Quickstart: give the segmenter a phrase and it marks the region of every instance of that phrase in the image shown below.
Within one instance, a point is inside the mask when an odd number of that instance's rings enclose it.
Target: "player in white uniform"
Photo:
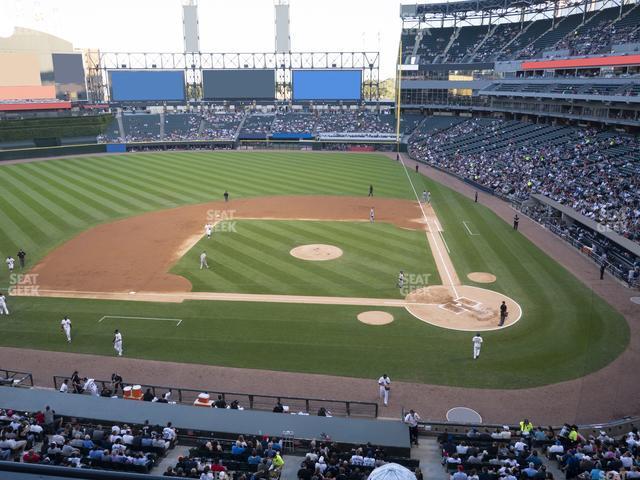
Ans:
[[[205,251],[203,251],[200,255],[200,269],[206,268],[208,269],[209,267],[207,261],[207,256]]]
[[[212,224],[208,223],[205,226],[205,232],[207,236],[207,239],[210,239],[213,231],[213,227]]]
[[[399,272],[398,279],[398,288],[403,288],[404,284],[404,273],[402,270]]]
[[[13,257],[9,256],[8,256],[5,261],[8,267],[10,273],[13,272],[14,267],[15,263],[15,259]]]
[[[473,359],[477,359],[479,357],[482,343],[483,343],[483,339],[479,333],[475,333],[477,334],[472,338],[473,348]]]
[[[6,298],[0,291],[0,315],[5,314],[5,315],[9,315],[9,311],[6,304]]]
[[[424,190],[422,196],[423,203],[427,204],[430,203],[430,193],[428,190]]]
[[[370,222],[373,223],[374,223],[375,219],[375,211],[373,206],[370,210]]]
[[[118,355],[118,356],[122,356],[123,352],[123,342],[122,335],[117,328],[114,332],[113,346]]]
[[[65,334],[67,339],[67,343],[71,343],[71,321],[66,315],[61,321],[61,328]]]
[[[387,406],[389,397],[390,387],[391,381],[387,374],[383,374],[378,380],[379,390],[379,395],[383,400],[384,405]]]

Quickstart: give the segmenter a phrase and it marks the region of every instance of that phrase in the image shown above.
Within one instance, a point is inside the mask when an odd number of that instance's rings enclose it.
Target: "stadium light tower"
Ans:
[[[275,53],[287,53],[291,51],[290,29],[289,14],[289,5],[288,0],[275,0],[274,6],[275,10]]]
[[[183,4],[183,26],[184,48],[184,53],[196,53],[200,51],[199,42],[199,30],[198,13],[197,0],[186,0]]]

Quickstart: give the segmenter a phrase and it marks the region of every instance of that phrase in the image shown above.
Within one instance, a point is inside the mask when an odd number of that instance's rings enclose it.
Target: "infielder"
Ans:
[[[473,348],[473,358],[474,360],[478,358],[480,354],[481,346],[483,342],[483,339],[479,333],[475,333],[477,334],[472,338]]]
[[[208,269],[209,267],[207,261],[207,256],[205,251],[203,251],[200,255],[200,269],[206,268]]]
[[[388,402],[390,389],[391,381],[387,374],[383,374],[378,380],[379,390],[379,395],[383,400],[384,405],[388,407]]]
[[[205,226],[205,232],[207,236],[207,239],[210,239],[213,231],[213,227],[212,224],[208,223]]]
[[[399,272],[398,279],[398,288],[403,288],[404,284],[404,274],[402,270]]]
[[[61,324],[61,330],[65,333],[67,340],[68,343],[71,343],[71,320],[67,317],[69,316],[64,316],[64,317],[61,321],[60,326]]]
[[[371,207],[370,212],[370,223],[374,223],[375,219],[375,211],[374,207]]]
[[[424,190],[422,196],[423,203],[428,204],[430,203],[430,193],[428,190]]]
[[[6,299],[4,295],[0,292],[0,315],[5,314],[5,315],[9,315],[9,311],[6,304]]]
[[[118,356],[122,356],[123,352],[123,342],[122,335],[117,328],[114,332],[113,346]]]
[[[15,263],[15,259],[13,257],[9,256],[8,256],[5,261],[8,267],[10,273],[12,273],[14,268]]]

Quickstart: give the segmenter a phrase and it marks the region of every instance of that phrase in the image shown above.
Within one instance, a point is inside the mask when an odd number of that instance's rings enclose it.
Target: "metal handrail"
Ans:
[[[247,393],[201,390],[170,386],[164,386],[130,382],[123,382],[123,386],[129,386],[140,385],[144,390],[150,389],[154,396],[159,397],[166,392],[172,392],[171,400],[181,404],[187,404],[192,405],[200,393],[207,393],[214,401],[219,395],[228,403],[237,400],[242,407],[254,410],[260,410],[271,411],[277,402],[288,405],[291,411],[302,411],[310,413],[322,407],[326,409],[334,416],[378,418],[378,403],[370,402],[286,396],[282,395],[267,395]],[[69,379],[69,376],[53,375],[54,388],[58,390],[64,379]],[[101,387],[113,385],[110,380],[94,379]]]
[[[16,371],[12,370],[0,369],[0,373],[3,377],[0,377],[0,384],[7,385],[15,387],[32,387],[34,386],[32,374],[28,372],[24,372]]]

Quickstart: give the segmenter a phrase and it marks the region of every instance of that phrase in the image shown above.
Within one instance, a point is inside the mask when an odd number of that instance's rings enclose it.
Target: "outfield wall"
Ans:
[[[51,147],[31,148],[5,150],[0,150],[0,162],[10,160],[37,158],[54,157],[59,156],[78,155],[98,153],[103,153],[107,151],[105,144],[86,144],[82,145],[58,146]]]

